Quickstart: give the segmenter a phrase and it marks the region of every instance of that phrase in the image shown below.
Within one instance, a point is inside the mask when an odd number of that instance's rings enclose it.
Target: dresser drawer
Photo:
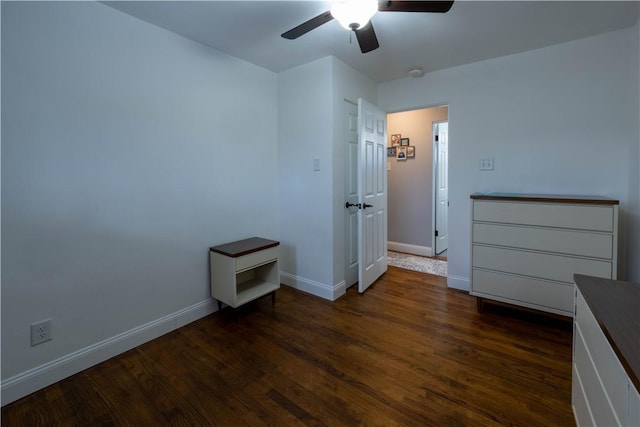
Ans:
[[[611,262],[577,258],[557,255],[508,249],[474,244],[472,252],[473,260],[473,267],[475,267],[528,276],[568,283],[573,283],[573,274],[581,274],[606,278],[611,278],[612,266]]]
[[[595,422],[593,420],[586,397],[586,393],[582,383],[582,379],[576,369],[576,364],[572,363],[572,407],[577,427],[588,426],[595,426]]]
[[[475,201],[473,205],[473,221],[480,221],[539,226],[578,229],[608,232],[612,232],[614,228],[614,210],[613,206],[583,205],[573,205],[550,203],[544,204],[521,202]]]
[[[609,259],[613,258],[613,235],[551,228],[540,228],[481,223],[474,223],[473,228],[473,242],[542,251]]]
[[[487,297],[493,297],[509,303],[524,304],[531,308],[544,309],[551,309],[556,313],[571,316],[573,311],[574,295],[573,286],[560,283],[541,280],[527,277],[511,275],[488,271],[474,269],[472,273],[472,294]]]
[[[583,338],[580,333],[580,328],[575,329],[573,366],[574,370],[578,373],[583,387],[587,392],[586,400],[590,409],[593,420],[595,426],[617,426],[621,425],[621,421],[613,408],[605,390],[601,386],[602,373],[597,370],[592,359],[590,358]],[[626,386],[626,382],[622,382],[620,386]]]
[[[625,420],[627,415],[627,383],[628,377],[625,371],[588,306],[579,291],[576,301],[575,327],[576,339],[576,348],[574,354],[578,357],[579,346],[584,345],[588,350],[587,356],[596,369],[603,389],[607,396],[606,400],[610,401],[614,411],[621,422]],[[580,371],[582,378],[585,375]]]
[[[249,268],[253,268],[260,265],[268,262],[277,260],[278,256],[278,247],[272,247],[272,248],[235,258],[235,264],[236,272],[239,272]]]

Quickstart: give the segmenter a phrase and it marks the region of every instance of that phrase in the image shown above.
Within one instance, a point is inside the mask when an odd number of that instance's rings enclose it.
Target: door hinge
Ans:
[[[439,233],[438,234],[438,230],[435,230],[435,237],[438,237]]]

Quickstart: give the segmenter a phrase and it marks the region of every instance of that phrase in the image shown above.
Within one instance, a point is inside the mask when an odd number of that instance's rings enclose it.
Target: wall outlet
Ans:
[[[31,324],[31,346],[34,346],[50,340],[52,339],[51,331],[51,327],[52,319],[48,319],[37,322]]]

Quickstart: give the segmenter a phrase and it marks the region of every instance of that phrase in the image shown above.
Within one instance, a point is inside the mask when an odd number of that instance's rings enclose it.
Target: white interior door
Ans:
[[[344,100],[344,137],[345,181],[345,279],[347,287],[351,286],[358,281],[358,208],[357,209],[358,200],[358,108],[357,104]]]
[[[435,253],[440,254],[448,249],[448,145],[448,122],[441,122],[434,125],[434,144],[436,155],[435,174],[436,178],[435,182],[436,192],[435,233]]]
[[[386,159],[386,114],[375,106],[359,98],[358,105],[358,139],[359,143],[358,172],[358,189],[360,208],[358,212],[358,232],[359,283],[358,288],[359,292],[363,292],[387,270],[387,182]]]

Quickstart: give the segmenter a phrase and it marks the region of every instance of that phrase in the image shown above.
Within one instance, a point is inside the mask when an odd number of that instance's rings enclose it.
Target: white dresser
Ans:
[[[600,197],[510,194],[500,193],[477,193],[472,195],[472,263],[471,294],[478,297],[478,307],[482,307],[483,299],[516,305],[571,317],[574,310],[573,274],[577,273],[611,279],[617,278],[617,251],[618,201]]]
[[[572,370],[572,406],[577,426],[640,426],[640,323],[640,284],[602,279],[588,276],[576,275]]]

